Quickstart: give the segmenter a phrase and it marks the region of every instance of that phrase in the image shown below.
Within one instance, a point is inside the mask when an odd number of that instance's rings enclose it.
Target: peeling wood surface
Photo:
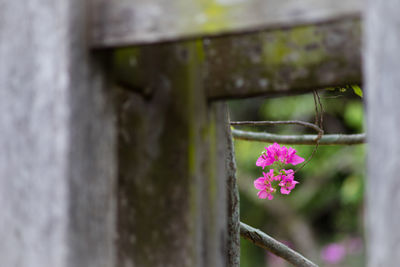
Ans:
[[[162,42],[167,41],[175,41],[179,39],[203,36],[211,36],[267,29],[275,29],[285,27],[290,27],[307,24],[314,24],[334,20],[339,21],[344,18],[359,16],[362,6],[363,0],[285,0],[202,0],[188,1],[182,0],[178,1],[152,0],[92,0],[91,42],[94,47],[110,47]]]
[[[204,65],[201,69],[207,97],[211,99],[220,99],[239,98],[260,95],[271,95],[294,94],[327,87],[361,82],[361,27],[359,19],[350,19],[325,24],[299,27],[286,30],[267,31],[239,36],[212,38],[204,38],[197,48],[204,58]],[[151,86],[141,79],[144,74],[137,61],[143,47],[135,47],[131,48],[122,48],[113,50],[112,64],[116,81],[133,90],[147,94],[151,94]],[[158,47],[149,45],[145,49],[157,52]]]

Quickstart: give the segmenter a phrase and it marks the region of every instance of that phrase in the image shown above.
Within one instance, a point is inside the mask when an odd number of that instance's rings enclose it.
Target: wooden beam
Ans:
[[[211,39],[205,40],[206,65],[205,70],[205,82],[209,97],[214,99],[238,97],[245,97],[258,95],[291,94],[316,89],[350,83],[359,83],[361,79],[361,48],[360,37],[361,33],[360,22],[354,19],[323,24],[298,27],[287,30],[268,31],[250,34],[243,36],[235,36]]]
[[[347,19],[341,21],[309,26],[303,26],[285,30],[267,31],[236,36],[227,36],[216,38],[204,39],[197,49],[201,49],[204,61],[202,70],[207,97],[211,99],[222,99],[237,98],[261,95],[294,94],[326,87],[361,82],[361,28],[359,19]],[[152,86],[142,79],[143,73],[143,67],[147,63],[140,60],[141,46],[131,48],[122,48],[114,50],[112,62],[115,79],[131,89],[140,91],[144,94],[151,94]],[[155,53],[158,47],[147,46],[146,49],[153,49]]]
[[[325,22],[351,17],[358,16],[361,9],[363,0],[288,0],[284,1],[278,0],[245,0],[175,1],[153,0],[121,0],[117,1],[103,0],[92,0],[91,40],[92,46],[97,47],[128,46],[126,45],[153,43],[205,36],[211,36],[267,29],[273,29]]]

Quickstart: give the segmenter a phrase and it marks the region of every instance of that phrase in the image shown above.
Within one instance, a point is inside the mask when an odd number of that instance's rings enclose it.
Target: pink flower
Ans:
[[[274,144],[267,147],[265,147],[266,151],[263,151],[262,155],[259,157],[256,163],[257,166],[261,166],[264,170],[264,167],[271,165],[276,161],[279,160],[280,152],[281,148],[279,144],[275,143]]]
[[[270,165],[273,164],[274,161],[273,158],[272,158],[268,156],[263,152],[263,153],[258,159],[256,163],[256,166],[260,166],[261,167],[264,169],[265,167]]]
[[[296,151],[296,150],[290,147],[285,151],[283,158],[284,158],[284,163],[289,164],[296,165],[300,163],[304,162],[304,158],[301,157],[297,155],[295,155]]]
[[[295,185],[299,183],[299,182],[294,180],[294,171],[291,169],[287,170],[281,170],[281,182],[280,180],[279,186],[281,186],[280,192],[283,194],[290,194],[291,190],[294,189]]]
[[[324,262],[332,264],[336,264],[342,261],[344,258],[346,254],[345,247],[342,245],[337,243],[333,243],[328,245],[323,248],[321,253],[321,257]]]
[[[275,143],[267,147],[265,147],[266,152],[265,150],[262,154],[258,159],[255,166],[259,166],[263,168],[263,169],[267,166],[272,165],[275,161],[279,161],[285,164],[291,164],[296,165],[303,162],[304,160],[303,158],[297,155],[295,155],[296,151],[295,149],[291,148],[292,147],[286,148],[285,146],[281,146],[277,143]]]
[[[285,164],[289,164],[296,165],[305,161],[304,159],[296,154],[296,150],[290,147],[280,146],[277,142],[265,148],[265,150],[257,160],[256,165],[262,167],[263,169],[268,166],[273,165],[267,174],[263,172],[263,177],[260,177],[254,181],[255,188],[259,190],[258,195],[259,198],[264,198],[273,199],[273,193],[275,193],[279,187],[282,194],[290,194],[291,190],[295,188],[295,185],[300,182],[294,180],[294,171],[290,169],[288,170],[282,169]],[[273,163],[277,162],[277,164]]]
[[[259,198],[263,199],[267,198],[270,200],[274,199],[272,194],[277,190],[272,187],[272,181],[277,179],[273,175],[273,169],[272,169],[267,173],[263,172],[263,177],[260,177],[254,181],[254,185],[256,189],[260,190],[257,194]]]

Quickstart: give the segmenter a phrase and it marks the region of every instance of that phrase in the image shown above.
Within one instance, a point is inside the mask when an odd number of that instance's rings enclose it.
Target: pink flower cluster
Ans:
[[[294,180],[294,171],[291,169],[283,169],[284,164],[289,164],[296,165],[303,162],[303,158],[295,154],[296,150],[292,148],[287,148],[276,143],[275,144],[265,147],[266,151],[263,151],[262,155],[257,159],[256,165],[262,167],[263,169],[267,166],[276,167],[275,169],[271,168],[268,173],[263,172],[263,177],[260,177],[254,181],[254,185],[257,190],[261,190],[258,193],[258,197],[263,199],[267,198],[272,201],[274,194],[279,186],[281,194],[290,194],[291,191],[295,186],[299,182]]]
[[[295,155],[296,151],[295,149],[291,148],[292,147],[286,148],[285,146],[281,146],[277,143],[273,143],[275,144],[265,147],[266,151],[263,151],[262,155],[257,159],[256,165],[262,167],[263,169],[267,166],[271,165],[275,162],[277,161],[285,164],[289,164],[296,165],[303,162],[304,160],[303,158],[297,155]]]

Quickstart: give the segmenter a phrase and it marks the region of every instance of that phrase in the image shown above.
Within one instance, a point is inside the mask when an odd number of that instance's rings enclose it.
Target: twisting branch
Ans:
[[[299,125],[310,128],[314,130],[318,133],[317,137],[314,142],[315,143],[315,147],[313,151],[306,161],[299,167],[294,171],[295,173],[304,167],[312,158],[316,152],[317,148],[318,148],[319,142],[322,137],[324,133],[325,132],[321,129],[322,125],[322,112],[319,118],[319,113],[318,109],[317,100],[319,101],[319,98],[317,98],[317,94],[318,93],[314,92],[314,99],[316,107],[316,121],[319,125],[314,124],[306,122],[294,120],[290,121],[243,121],[231,122],[231,125],[250,125],[254,126],[261,125],[267,125],[292,124]],[[322,104],[321,107],[322,109]]]
[[[315,90],[313,91],[313,95],[315,106],[315,124],[318,124],[318,127],[322,130],[318,132],[318,135],[316,139],[315,146],[311,154],[305,162],[299,167],[294,171],[295,173],[304,167],[308,164],[315,154],[318,148],[319,144],[321,138],[324,133],[322,129],[323,129],[323,114],[324,112],[322,104],[319,96],[317,91]],[[319,103],[319,107],[318,109],[318,105]]]
[[[315,145],[318,137],[317,135],[285,135],[273,134],[265,132],[259,132],[247,131],[232,129],[233,138],[251,141],[268,142],[272,143],[276,142],[284,144],[307,145]],[[351,134],[347,135],[343,134],[333,134],[323,135],[319,141],[319,145],[353,145],[366,143],[366,136],[365,132],[360,134]]]
[[[323,130],[318,126],[315,124],[296,120],[293,120],[289,121],[234,121],[229,123],[232,125],[239,125],[243,126],[248,125],[253,126],[272,125],[299,125],[301,126],[310,128],[321,134],[323,134]]]
[[[241,222],[240,225],[240,235],[244,238],[252,242],[256,245],[259,246],[284,259],[296,266],[301,267],[317,267],[319,266],[307,259],[303,256],[297,252],[291,249],[285,245],[269,236],[261,231]]]
[[[294,245],[302,248],[302,252],[311,258],[318,258],[318,251],[316,242],[312,228],[303,216],[302,216],[290,205],[283,199],[276,198],[272,201],[264,201],[260,202],[260,200],[255,193],[253,184],[253,180],[250,175],[242,173],[239,179],[237,179],[239,189],[241,194],[245,195],[252,202],[257,205],[261,205],[264,210],[272,217],[279,218],[279,225],[281,229],[286,229],[288,234],[293,242]],[[311,183],[308,179],[304,183],[310,183],[313,189],[315,183]],[[305,190],[302,185],[301,190]]]

